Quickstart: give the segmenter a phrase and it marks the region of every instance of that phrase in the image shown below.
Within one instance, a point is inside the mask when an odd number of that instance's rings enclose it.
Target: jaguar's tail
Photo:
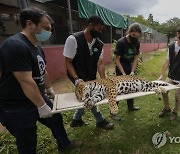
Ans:
[[[170,84],[166,83],[162,83],[154,81],[153,84],[159,87],[160,86],[168,86]]]

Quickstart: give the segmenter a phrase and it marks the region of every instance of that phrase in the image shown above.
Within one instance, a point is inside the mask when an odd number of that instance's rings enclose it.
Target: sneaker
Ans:
[[[75,120],[73,119],[70,125],[70,127],[80,127],[88,125],[88,123],[83,121],[82,119],[78,120]]]
[[[140,110],[140,107],[132,107],[127,109],[130,111],[135,111]]]
[[[177,119],[177,113],[173,112],[172,112],[169,117],[169,121],[170,119],[171,121]]]
[[[120,121],[121,119],[118,115],[114,115],[110,113],[109,117],[113,119],[113,120]]]
[[[71,142],[71,143],[65,147],[65,148],[60,151],[59,150],[59,154],[63,154],[65,152],[70,152],[72,150],[77,149],[82,147],[84,143],[82,141],[78,141],[74,140],[72,141]]]
[[[164,108],[159,114],[160,119],[161,117],[165,117],[165,116],[170,114],[171,113],[171,109],[168,109],[168,110]]]
[[[112,123],[110,123],[104,119],[102,122],[98,122],[96,123],[96,127],[102,128],[103,129],[109,130],[114,128],[114,124]]]

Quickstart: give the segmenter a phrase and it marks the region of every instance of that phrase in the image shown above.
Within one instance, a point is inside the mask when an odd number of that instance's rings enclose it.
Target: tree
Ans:
[[[154,29],[154,23],[153,16],[150,12],[148,19],[147,19],[149,22],[152,28]]]
[[[176,17],[175,17],[171,19],[169,19],[166,23],[162,23],[160,27],[159,25],[159,31],[167,35],[169,37],[167,38],[171,38],[175,37],[177,28],[178,27],[180,26],[180,19]]]
[[[135,17],[131,17],[128,15],[126,15],[127,18],[131,18],[130,19],[135,21],[141,24],[146,25],[148,26],[149,24],[147,20],[145,19],[143,15],[139,15]]]
[[[154,18],[152,14],[150,13],[148,18],[146,20],[143,15],[139,15],[135,17],[132,17],[128,15],[126,15],[126,17],[139,23],[151,28],[156,31],[164,34],[167,35],[168,39],[173,38],[176,36],[176,31],[178,26],[179,28],[180,24],[180,19],[177,17],[172,18],[165,22],[160,24],[160,23],[156,21],[155,22],[153,18]]]

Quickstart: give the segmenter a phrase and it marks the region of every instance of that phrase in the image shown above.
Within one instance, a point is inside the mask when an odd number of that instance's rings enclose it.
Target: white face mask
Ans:
[[[46,41],[51,37],[52,33],[52,32],[44,30],[45,29],[42,29],[40,34],[35,34],[36,39],[41,42]]]

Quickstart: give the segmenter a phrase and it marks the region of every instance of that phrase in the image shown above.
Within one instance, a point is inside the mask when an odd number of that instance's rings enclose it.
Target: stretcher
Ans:
[[[52,109],[53,114],[56,113],[62,112],[64,111],[73,110],[77,109],[84,108],[83,103],[84,102],[80,102],[77,100],[74,92],[71,93],[57,94],[56,93],[53,105],[53,111]],[[149,92],[139,92],[127,94],[118,95],[116,98],[117,101],[123,100],[130,99],[147,95],[155,94],[157,92],[151,91]],[[180,88],[180,87],[179,87],[175,85],[169,84],[168,86],[164,86],[164,88],[168,91]],[[108,103],[108,98],[106,98],[101,101],[95,104],[97,106]],[[165,83],[166,82],[160,81],[152,81],[155,82]]]

